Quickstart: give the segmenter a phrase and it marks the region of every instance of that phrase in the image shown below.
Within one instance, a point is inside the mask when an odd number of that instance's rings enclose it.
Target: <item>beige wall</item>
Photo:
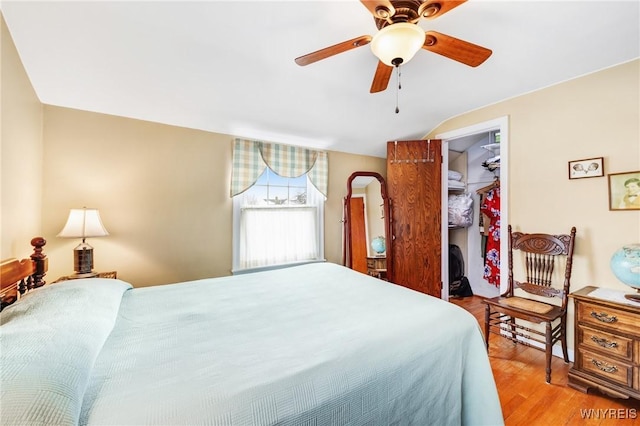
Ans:
[[[31,248],[29,244],[30,239],[41,232],[42,175],[43,155],[42,128],[42,106],[33,89],[24,69],[7,28],[4,18],[0,15],[0,48],[1,52],[0,93],[0,161],[1,165],[0,178],[0,197],[1,201],[0,226],[1,241],[0,250],[0,259],[15,257],[23,257],[30,253]]]
[[[231,136],[64,108],[46,106],[44,133],[46,162],[44,166],[43,231],[48,241],[47,252],[50,258],[50,279],[73,272],[72,249],[79,241],[56,238],[66,219],[69,209],[85,206],[98,208],[110,236],[87,240],[94,247],[95,269],[101,271],[118,270],[118,276],[137,286],[143,286],[225,275],[230,274],[232,258],[232,205],[229,194],[232,148]],[[329,261],[341,263],[341,238],[342,198],[346,193],[346,179],[355,170],[371,170],[383,173],[386,165],[385,159],[329,152],[330,179],[325,222],[325,255]]]
[[[623,244],[640,242],[640,211],[608,211],[608,177],[568,180],[568,161],[604,156],[605,174],[640,170],[640,60],[630,62],[452,118],[433,130],[429,136],[487,121],[503,116],[509,116],[509,206],[510,222],[516,229],[555,232],[568,232],[573,225],[578,229],[572,283],[573,290],[590,285],[626,290],[630,289],[617,280],[610,270],[609,261],[613,252]]]

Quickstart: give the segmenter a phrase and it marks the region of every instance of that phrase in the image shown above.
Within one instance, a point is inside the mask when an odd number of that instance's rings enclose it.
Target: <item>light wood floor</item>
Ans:
[[[504,338],[491,334],[489,356],[501,403],[506,426],[521,426],[542,425],[546,426],[575,425],[609,425],[640,426],[640,400],[623,400],[606,397],[600,394],[585,394],[567,386],[567,375],[571,364],[565,364],[561,358],[553,357],[552,364],[552,376],[550,385],[545,383],[545,363],[543,351],[522,345],[516,345]],[[484,330],[484,307],[479,296],[451,299],[451,302],[465,309],[474,315]],[[585,419],[583,413],[593,409],[591,419]]]

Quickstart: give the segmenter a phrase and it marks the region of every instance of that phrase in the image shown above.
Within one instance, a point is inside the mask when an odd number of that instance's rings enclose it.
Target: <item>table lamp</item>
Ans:
[[[81,209],[71,209],[66,223],[63,229],[57,236],[64,238],[82,238],[82,242],[74,248],[74,265],[75,277],[80,278],[86,278],[98,275],[93,270],[93,247],[86,243],[85,239],[89,237],[99,237],[109,235],[102,223],[98,210],[84,207]]]

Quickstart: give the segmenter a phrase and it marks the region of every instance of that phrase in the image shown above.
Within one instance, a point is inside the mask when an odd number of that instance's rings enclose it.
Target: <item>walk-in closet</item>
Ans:
[[[493,297],[499,295],[500,277],[499,263],[500,259],[500,246],[498,222],[500,214],[500,174],[501,170],[500,145],[500,130],[495,130],[463,137],[448,141],[448,173],[446,177],[448,181],[448,241],[451,251],[451,245],[458,246],[464,262],[464,273],[475,295]],[[449,273],[456,271],[455,256],[449,261]]]

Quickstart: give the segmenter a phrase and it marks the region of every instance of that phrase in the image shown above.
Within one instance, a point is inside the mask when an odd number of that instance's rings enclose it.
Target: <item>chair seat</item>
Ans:
[[[519,313],[530,315],[532,314],[537,315],[547,320],[551,320],[557,318],[562,315],[561,307],[516,296],[510,297],[498,297],[485,299],[484,303],[489,304],[500,310],[501,307],[516,313],[521,312]]]

